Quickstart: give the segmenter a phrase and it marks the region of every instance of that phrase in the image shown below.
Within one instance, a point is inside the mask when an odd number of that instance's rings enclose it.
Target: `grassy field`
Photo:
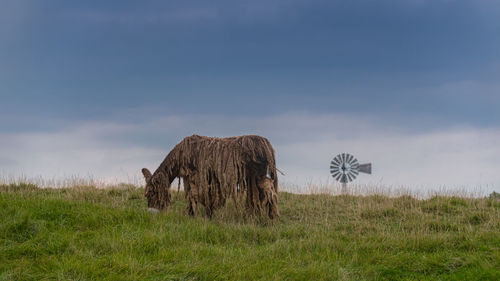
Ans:
[[[500,280],[500,201],[496,199],[468,199],[453,197],[435,197],[421,201],[410,197],[361,196],[299,195],[280,193],[280,219],[273,221],[260,217],[250,217],[230,204],[217,212],[212,220],[202,216],[191,218],[184,214],[185,202],[181,194],[174,194],[174,205],[165,213],[152,214],[147,211],[142,189],[129,186],[104,190],[90,187],[76,187],[65,189],[40,189],[33,185],[0,185],[0,280]]]

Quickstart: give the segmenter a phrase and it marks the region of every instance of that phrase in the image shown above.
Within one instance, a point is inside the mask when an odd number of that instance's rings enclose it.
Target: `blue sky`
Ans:
[[[500,2],[491,0],[312,1],[299,0],[253,1],[45,1],[3,0],[0,11],[0,129],[1,139],[0,172],[7,174],[41,174],[53,176],[90,173],[97,176],[130,177],[139,166],[156,166],[172,146],[183,137],[195,133],[217,136],[257,133],[267,136],[275,145],[280,165],[286,169],[289,182],[323,177],[329,158],[342,151],[355,151],[381,169],[367,181],[399,185],[487,186],[491,190],[500,184],[500,178],[495,173],[500,167],[492,157],[500,154],[495,146],[499,136],[500,74]],[[448,170],[443,167],[450,161],[463,162],[462,168]],[[77,166],[69,156],[73,153],[87,159]],[[471,180],[467,181],[460,169],[471,171]],[[109,166],[109,176],[103,172]],[[433,167],[425,171],[421,166]]]

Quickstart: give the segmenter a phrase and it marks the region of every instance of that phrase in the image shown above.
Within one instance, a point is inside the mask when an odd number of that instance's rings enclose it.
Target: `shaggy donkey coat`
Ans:
[[[153,174],[146,168],[142,169],[146,182],[145,196],[148,200],[148,208],[166,209],[171,203],[170,185],[175,178],[182,178],[184,183],[185,195],[188,201],[187,211],[191,215],[196,215],[198,202],[204,205],[208,217],[212,215],[213,211],[225,205],[226,200],[231,196],[236,203],[237,193],[246,193],[246,208],[252,212],[259,212],[265,210],[271,219],[279,216],[277,205],[278,179],[276,172],[276,165],[273,147],[267,139],[256,135],[249,135],[224,138],[209,137],[193,135],[185,138],[173,148]]]

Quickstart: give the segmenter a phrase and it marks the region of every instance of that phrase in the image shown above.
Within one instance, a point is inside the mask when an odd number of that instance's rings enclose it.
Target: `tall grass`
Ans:
[[[383,195],[390,197],[410,196],[421,199],[427,199],[436,196],[450,196],[470,198],[476,198],[488,196],[486,189],[491,189],[491,187],[484,188],[480,186],[473,188],[469,187],[452,187],[440,186],[436,188],[431,188],[424,186],[420,188],[414,187],[377,184],[367,184],[349,183],[347,190],[347,194],[357,196]],[[31,184],[43,188],[71,188],[77,186],[87,186],[99,188],[111,188],[131,186],[144,186],[144,180],[143,175],[128,176],[125,182],[117,178],[97,178],[92,175],[83,176],[79,175],[73,175],[62,177],[58,177],[48,178],[44,176],[6,175],[0,174],[0,185],[8,185]],[[280,181],[280,190],[296,194],[317,194],[342,195],[342,188],[340,183],[326,179],[328,180],[310,181],[303,184],[297,184],[292,182]],[[177,179],[172,184],[172,189],[177,191]],[[183,184],[181,179],[180,184],[180,190],[183,190]]]
[[[475,198],[485,197],[487,193],[483,187],[452,187],[440,186],[436,188],[431,188],[424,186],[420,188],[414,187],[401,186],[378,184],[365,184],[351,183],[347,185],[347,195],[362,196],[381,195],[391,197],[410,196],[421,199],[427,199],[436,196]],[[280,189],[291,193],[300,194],[317,194],[342,195],[342,187],[340,183],[327,181],[323,182],[319,181],[315,181],[301,185],[293,183],[285,182],[280,183]]]
[[[193,219],[186,215],[183,194],[174,192],[174,203],[168,211],[155,214],[147,212],[143,189],[130,185],[101,189],[89,186],[53,189],[18,183],[0,186],[0,280],[500,280],[500,200],[493,198],[473,198],[450,196],[435,196],[422,200],[408,195],[393,197],[378,194],[365,195],[296,194],[281,192],[279,199],[281,218],[273,221],[261,216],[250,216],[242,208],[229,204],[210,219],[201,214]]]

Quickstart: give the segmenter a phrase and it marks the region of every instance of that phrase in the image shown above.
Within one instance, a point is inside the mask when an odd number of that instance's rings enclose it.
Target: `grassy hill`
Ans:
[[[452,197],[436,197],[426,200],[419,200],[409,197],[305,195],[279,193],[281,219],[273,221],[260,217],[250,217],[242,210],[230,205],[217,212],[211,221],[202,215],[192,218],[184,214],[185,203],[182,194],[174,194],[174,203],[167,213],[152,214],[147,211],[143,190],[131,186],[104,190],[90,187],[76,187],[65,189],[40,189],[32,185],[0,186],[0,280],[338,280],[500,280],[500,201],[496,199],[468,199]]]

